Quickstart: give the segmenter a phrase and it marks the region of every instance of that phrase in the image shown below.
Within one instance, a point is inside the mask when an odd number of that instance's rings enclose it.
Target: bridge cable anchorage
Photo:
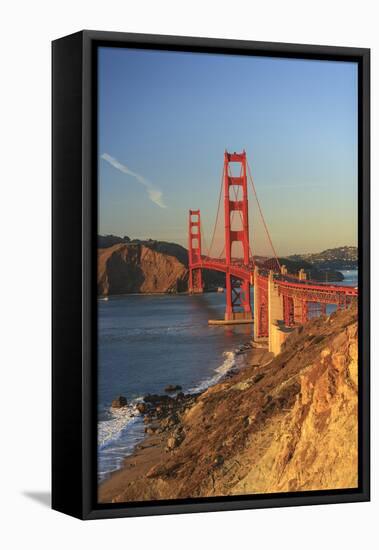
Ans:
[[[254,183],[249,163],[246,161],[249,177],[252,187],[255,198],[256,199],[260,215],[269,241],[275,260],[276,260],[279,272],[281,271],[281,266],[268,229],[258,197]]]

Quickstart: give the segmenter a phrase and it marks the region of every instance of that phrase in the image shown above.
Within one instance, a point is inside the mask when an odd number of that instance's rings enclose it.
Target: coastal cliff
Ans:
[[[121,243],[105,248],[98,249],[98,295],[113,295],[129,293],[162,293],[179,292],[187,290],[188,271],[185,265],[175,257],[158,251],[142,244],[128,244]]]
[[[98,248],[98,271],[97,278],[98,296],[118,295],[132,293],[178,293],[188,291],[188,253],[186,249],[178,244],[161,241],[155,241],[150,239],[146,241],[130,240],[127,236],[122,239],[112,236],[99,237],[99,243],[103,246]],[[218,286],[225,286],[225,274],[207,270],[203,270],[203,278],[204,290],[215,290]]]
[[[353,308],[314,320],[299,328],[287,339],[280,354],[274,358],[263,354],[259,364],[253,364],[196,396],[167,397],[156,406],[146,397],[145,423],[150,436],[125,462],[124,466],[99,486],[99,502],[114,502],[312,490],[356,487],[358,482],[357,421],[358,386],[357,309]]]

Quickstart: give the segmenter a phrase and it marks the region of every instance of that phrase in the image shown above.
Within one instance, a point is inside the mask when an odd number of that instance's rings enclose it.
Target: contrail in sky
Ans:
[[[151,182],[139,174],[132,171],[125,165],[119,162],[117,159],[106,153],[101,154],[101,158],[123,173],[131,176],[135,178],[140,184],[146,188],[149,198],[153,202],[157,205],[162,208],[166,208],[167,207],[164,203],[161,191],[155,187]]]

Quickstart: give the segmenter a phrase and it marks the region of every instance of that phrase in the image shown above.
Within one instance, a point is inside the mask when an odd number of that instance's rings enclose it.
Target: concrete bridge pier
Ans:
[[[268,279],[268,329],[269,333],[268,344],[268,350],[277,356],[281,351],[281,347],[288,336],[293,330],[294,328],[286,327],[284,321],[284,300],[282,295],[280,295],[277,284],[276,284],[273,276],[273,272],[270,271]]]
[[[252,281],[254,292],[254,327],[253,338],[255,342],[268,342],[268,290],[267,279],[261,276],[260,277],[259,268],[255,267]]]

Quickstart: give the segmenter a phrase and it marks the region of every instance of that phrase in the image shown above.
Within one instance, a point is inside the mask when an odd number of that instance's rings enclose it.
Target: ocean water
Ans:
[[[340,283],[337,283],[346,286],[354,286],[354,287],[358,286],[358,270],[341,270],[341,272],[344,276],[344,281]]]
[[[98,394],[98,477],[100,481],[110,473],[119,468],[124,457],[132,452],[135,446],[145,436],[142,418],[135,406],[148,393],[162,394],[167,384],[179,384],[185,392],[202,390],[220,380],[224,374],[235,367],[243,366],[244,357],[235,353],[251,339],[253,325],[219,326],[208,326],[208,319],[223,318],[225,306],[225,295],[221,293],[209,293],[201,295],[134,295],[111,297],[107,301],[98,300],[99,335]],[[358,286],[358,272],[353,270],[343,272],[345,279],[342,285]],[[128,406],[119,410],[111,409],[111,401],[121,393],[128,399]],[[335,306],[327,306],[327,313],[334,311]]]
[[[209,293],[201,295],[134,295],[110,297],[108,301],[98,300],[99,335],[98,360],[98,476],[100,480],[119,467],[123,459],[144,436],[144,425],[135,405],[148,393],[164,394],[164,388],[169,384],[179,384],[185,392],[202,390],[221,379],[226,372],[242,363],[244,358],[235,352],[251,339],[252,325],[228,326],[208,326],[208,318],[223,318],[225,306],[225,295],[221,293]],[[111,409],[111,401],[120,394],[127,398],[129,406],[119,410]]]
[[[358,285],[358,270],[340,270],[344,277],[344,281],[336,283],[331,283],[336,285],[345,286],[350,286],[357,287]],[[337,309],[335,305],[327,305],[327,306],[326,310],[327,314],[331,314],[333,312]]]

